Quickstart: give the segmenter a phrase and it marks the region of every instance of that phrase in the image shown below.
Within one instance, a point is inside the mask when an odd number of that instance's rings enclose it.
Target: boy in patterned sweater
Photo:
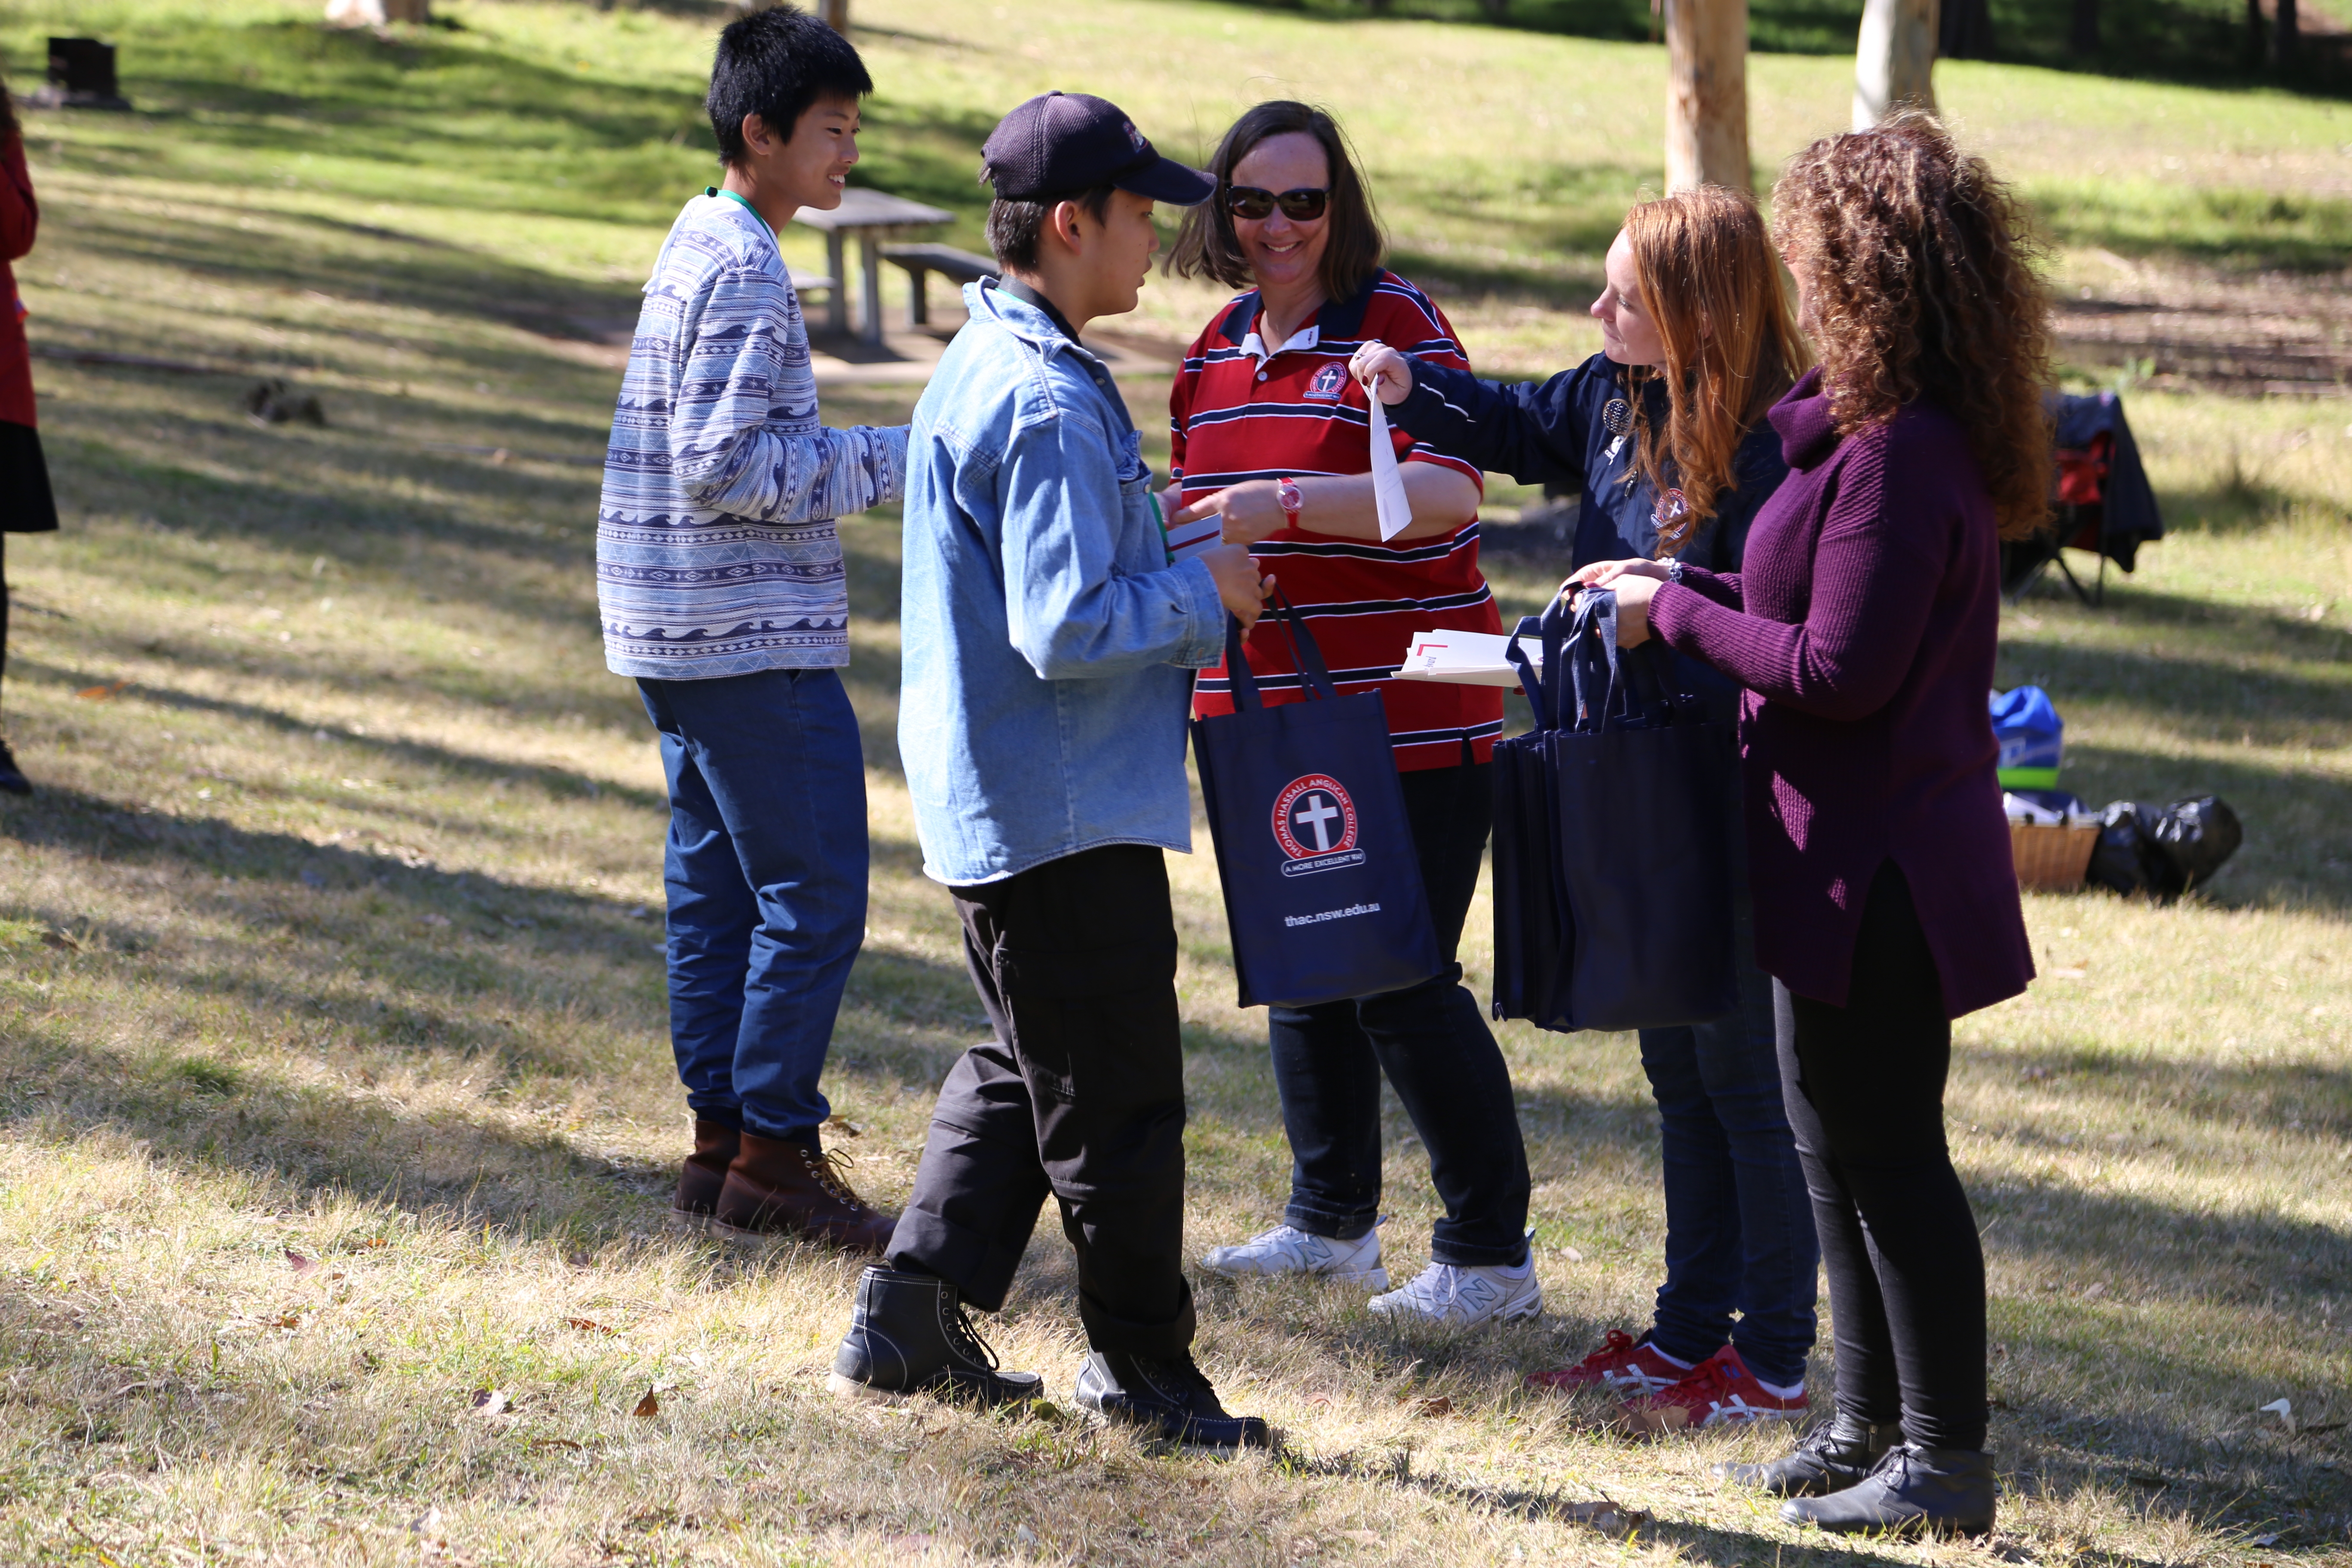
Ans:
[[[774,236],[800,207],[835,208],[856,152],[860,100],[873,83],[850,43],[812,16],[784,5],[740,18],[719,36],[708,103],[726,179],[684,206],[647,282],[605,466],[597,541],[598,596],[608,668],[635,679],[659,740],[672,808],[665,865],[673,1048],[696,1127],[673,1206],[673,1223],[740,1239],[788,1232],[879,1254],[894,1222],[860,1201],[822,1149],[818,1131],[830,1110],[818,1085],[840,999],[864,931],[868,858],[859,729],[836,669],[848,663],[846,580],[835,520],[901,496],[907,430],[822,427],[804,321]]]

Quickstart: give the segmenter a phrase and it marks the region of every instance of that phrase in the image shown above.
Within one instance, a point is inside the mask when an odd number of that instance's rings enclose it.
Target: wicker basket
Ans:
[[[2074,890],[2084,885],[2087,866],[2101,832],[2098,826],[2037,826],[2011,822],[2010,826],[2013,859],[2021,888],[2041,890]]]

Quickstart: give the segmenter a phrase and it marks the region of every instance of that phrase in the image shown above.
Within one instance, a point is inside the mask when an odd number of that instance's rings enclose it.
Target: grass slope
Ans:
[[[618,362],[607,345],[677,195],[706,178],[691,110],[708,20],[674,11],[446,3],[462,31],[328,37],[297,6],[164,4],[0,10],[14,58],[51,26],[116,37],[140,116],[30,118],[47,226],[21,277],[36,340],[246,370],[209,375],[39,361],[44,426],[69,521],[57,538],[12,541],[11,733],[44,790],[0,816],[0,1561],[63,1563],[1572,1562],[2212,1564],[2351,1562],[2341,1422],[2352,1399],[2352,829],[2343,810],[2352,739],[2352,439],[2342,405],[2142,394],[2133,412],[2176,533],[2095,613],[2044,595],[2009,617],[2002,678],[2049,683],[2070,719],[2070,781],[2096,798],[2221,788],[2248,818],[2249,846],[2203,898],[2167,910],[2091,896],[2028,900],[2042,983],[1959,1027],[1952,1128],[1990,1260],[2005,1534],[1992,1548],[1822,1545],[1706,1478],[1778,1435],[1631,1444],[1601,1405],[1522,1397],[1516,1376],[1642,1319],[1660,1266],[1655,1131],[1630,1039],[1504,1032],[1534,1163],[1546,1319],[1497,1335],[1446,1336],[1374,1323],[1345,1291],[1203,1280],[1202,1354],[1229,1397],[1287,1428],[1288,1457],[1220,1466],[1157,1457],[1062,1416],[843,1408],[820,1390],[854,1268],[822,1252],[731,1253],[656,1233],[681,1131],[657,955],[662,784],[632,692],[600,668],[589,570],[596,468]],[[1448,287],[1479,361],[1545,368],[1587,349],[1574,301],[1619,204],[1655,171],[1657,51],[1419,23],[1370,29],[1202,5],[870,3],[875,181],[954,199],[993,110],[1051,79],[1108,89],[1177,146],[1277,85],[1328,99],[1357,129],[1403,247]],[[828,1080],[858,1181],[884,1202],[904,1194],[937,1079],[981,1025],[942,896],[921,880],[895,757],[897,534],[887,512],[847,523],[876,847],[875,905]],[[2325,184],[2335,108],[1975,66],[1944,79],[2007,165],[2050,190],[2095,146],[2151,212],[2208,194],[2212,255],[2273,254],[2263,203]],[[1193,1245],[1241,1236],[1276,1212],[1288,1167],[1255,1016],[1235,1010],[1211,868],[1171,857],[1183,940]],[[1078,1363],[1066,1249],[1044,1240],[992,1337],[1065,1387]],[[1774,157],[1841,112],[1832,62],[1760,59],[1759,147]],[[1417,1267],[1433,1208],[1409,1126],[1391,1115],[1391,1264]],[[254,427],[236,398],[266,368],[321,394],[328,426]],[[1579,1524],[1560,1505],[1608,1495],[1655,1517],[1629,1539]],[[1510,606],[1533,605],[1553,563],[1507,555],[1494,569]],[[902,418],[903,395],[827,395],[834,420]],[[1155,289],[1160,330],[1189,336],[1208,295]],[[2196,261],[2160,225],[2135,257]],[[1465,959],[1483,987],[1487,936],[1475,916]],[[1130,388],[1149,427],[1165,385]]]

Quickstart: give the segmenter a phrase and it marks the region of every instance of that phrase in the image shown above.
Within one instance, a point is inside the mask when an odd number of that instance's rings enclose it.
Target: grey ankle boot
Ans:
[[[1815,1426],[1788,1454],[1764,1464],[1719,1464],[1713,1468],[1717,1479],[1785,1498],[1821,1496],[1845,1489],[1861,1482],[1901,1437],[1899,1423],[1867,1423],[1839,1411],[1831,1421]]]
[[[1996,1487],[1990,1455],[1981,1450],[1929,1447],[1906,1441],[1894,1446],[1864,1480],[1829,1496],[1793,1499],[1782,1504],[1780,1517],[1792,1524],[1811,1524],[1834,1533],[1981,1536],[1990,1531],[1994,1524]]]

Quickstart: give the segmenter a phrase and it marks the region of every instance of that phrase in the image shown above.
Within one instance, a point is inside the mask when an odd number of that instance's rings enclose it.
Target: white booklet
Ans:
[[[1392,679],[1516,689],[1521,684],[1517,669],[1507,661],[1508,636],[1446,631],[1430,631],[1414,635],[1402,666],[1394,672]],[[1542,649],[1540,638],[1528,637],[1517,639],[1531,666],[1540,670]]]

